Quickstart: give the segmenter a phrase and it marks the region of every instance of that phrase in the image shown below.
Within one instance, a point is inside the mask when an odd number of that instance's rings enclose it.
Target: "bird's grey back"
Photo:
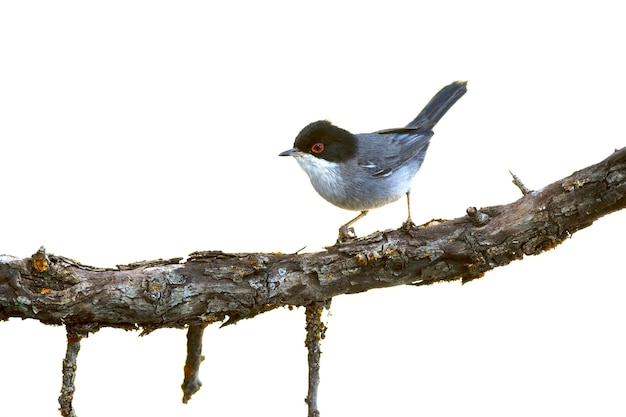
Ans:
[[[433,133],[432,129],[443,116],[467,91],[466,82],[462,81],[456,81],[441,89],[427,104],[414,120],[403,128],[385,129],[374,133],[357,135],[360,139],[359,165],[367,170],[373,177],[383,177],[406,165],[410,165],[409,170],[414,175],[420,167],[425,157]],[[362,156],[368,154],[368,159]]]
[[[383,177],[387,176],[408,163],[411,166],[410,171],[414,176],[424,159],[433,131],[421,132],[414,131],[409,133],[389,133],[385,134],[375,133],[358,135],[360,148],[357,155],[358,159],[358,165],[366,170],[373,177]]]

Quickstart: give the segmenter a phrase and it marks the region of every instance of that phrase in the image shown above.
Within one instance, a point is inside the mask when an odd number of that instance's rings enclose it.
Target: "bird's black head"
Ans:
[[[299,133],[294,142],[294,147],[300,151],[331,162],[342,162],[348,160],[356,154],[357,139],[354,135],[347,131],[333,125],[328,120],[321,120],[309,124]]]

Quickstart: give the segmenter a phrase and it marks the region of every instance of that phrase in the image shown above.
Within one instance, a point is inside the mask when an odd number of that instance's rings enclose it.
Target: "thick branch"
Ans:
[[[477,278],[487,271],[528,255],[534,255],[552,248],[605,214],[622,209],[626,204],[626,147],[597,164],[581,170],[538,191],[530,192],[514,203],[468,211],[468,215],[449,221],[434,221],[411,230],[390,230],[333,246],[322,252],[290,255],[271,253],[227,254],[219,252],[195,252],[184,262],[178,259],[121,266],[114,270],[89,267],[63,257],[48,255],[43,250],[27,259],[0,256],[0,319],[11,317],[34,318],[46,323],[61,324],[95,323],[100,326],[157,328],[205,324],[228,319],[227,324],[284,305],[305,305],[326,300],[340,294],[361,292],[374,288],[408,284],[430,284],[437,281],[461,279],[465,281]]]

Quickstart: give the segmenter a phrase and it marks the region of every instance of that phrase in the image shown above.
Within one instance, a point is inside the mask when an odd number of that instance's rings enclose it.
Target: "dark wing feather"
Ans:
[[[389,175],[394,171],[405,164],[410,161],[419,164],[423,161],[433,132],[407,128],[401,128],[397,129],[389,129],[374,133],[357,135],[359,138],[359,155],[371,155],[366,159],[362,158],[357,162],[360,166],[368,171],[374,177],[383,177]]]
[[[374,133],[356,135],[359,137],[359,155],[371,155],[368,159],[358,160],[359,165],[368,171],[375,177],[384,177],[389,175],[399,168],[408,163],[416,165],[416,171],[423,161],[433,133],[432,129],[441,118],[466,92],[466,82],[457,81],[441,89],[428,103],[415,119],[410,122],[406,127],[381,130]]]

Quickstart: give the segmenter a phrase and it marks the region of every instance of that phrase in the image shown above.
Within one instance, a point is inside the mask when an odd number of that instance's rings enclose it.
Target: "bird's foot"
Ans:
[[[406,231],[408,231],[412,229],[417,227],[410,217],[402,224],[401,228]]]
[[[356,238],[356,235],[353,227],[348,227],[346,225],[339,227],[338,242],[338,243],[345,242]]]

